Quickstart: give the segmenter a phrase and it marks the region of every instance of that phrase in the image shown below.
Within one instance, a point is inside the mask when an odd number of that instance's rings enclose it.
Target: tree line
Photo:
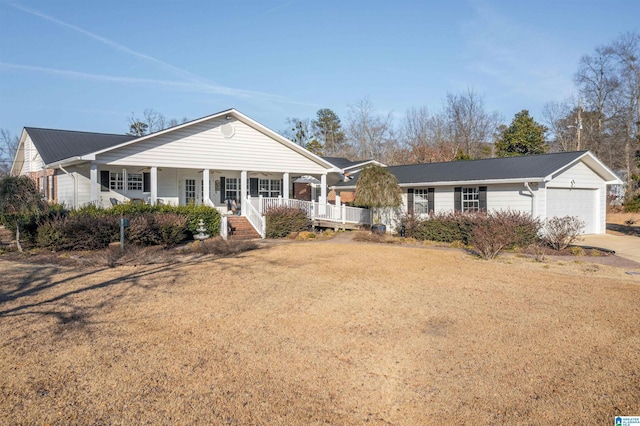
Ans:
[[[638,170],[640,156],[640,34],[634,32],[622,34],[610,43],[598,47],[580,59],[574,79],[577,96],[565,99],[551,101],[544,105],[540,124],[524,109],[516,114],[508,125],[498,112],[488,110],[483,95],[470,88],[463,92],[447,94],[440,109],[432,113],[427,106],[411,107],[399,121],[391,113],[378,111],[368,97],[348,106],[345,122],[330,108],[321,108],[313,118],[288,117],[281,133],[294,142],[319,155],[347,157],[352,160],[374,159],[389,165],[420,163],[563,151],[590,150],[627,181],[630,192],[635,191],[639,183]],[[141,136],[186,122],[188,118],[170,119],[152,109],[145,109],[141,117],[132,113],[128,120],[128,134]],[[8,174],[18,144],[18,137],[3,129],[0,135],[0,174]]]

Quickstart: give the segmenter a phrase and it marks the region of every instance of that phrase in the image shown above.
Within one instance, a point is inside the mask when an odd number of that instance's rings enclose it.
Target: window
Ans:
[[[122,191],[124,188],[124,184],[123,173],[121,172],[111,172],[110,175],[109,184],[109,188],[112,190],[118,190]]]
[[[143,174],[141,173],[128,173],[127,176],[127,190],[130,191],[142,191],[143,189]]]
[[[479,195],[479,191],[478,187],[462,187],[462,212],[476,212],[480,210]]]
[[[259,195],[266,197],[277,197],[281,195],[281,180],[259,179]]]
[[[414,189],[414,208],[413,212],[417,215],[420,214],[429,214],[428,197],[428,189]]]
[[[225,199],[234,200],[238,201],[239,195],[238,197],[239,187],[239,178],[231,178],[227,177],[225,180]]]

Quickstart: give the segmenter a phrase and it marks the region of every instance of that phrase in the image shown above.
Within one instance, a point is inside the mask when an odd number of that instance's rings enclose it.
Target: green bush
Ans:
[[[176,214],[186,217],[187,221],[187,229],[190,233],[189,238],[196,233],[199,226],[199,221],[203,220],[206,231],[210,236],[215,236],[219,235],[221,217],[217,209],[204,205],[193,205],[195,204],[177,206],[167,205],[155,205],[124,203],[106,209],[92,205],[85,206],[73,212],[72,215],[82,215],[84,214],[94,216],[107,215],[121,217],[126,217],[130,219],[142,214]]]
[[[532,218],[528,213],[513,211],[500,211],[488,214],[480,213],[440,213],[421,219],[411,215],[404,216],[400,222],[405,224],[405,235],[409,238],[450,243],[458,241],[466,245],[473,244],[483,257],[491,258],[504,249],[518,247],[527,247],[536,241],[541,227],[540,221]]]
[[[91,250],[100,249],[106,247],[110,242],[117,241],[119,236],[119,224],[117,218],[105,215],[100,216],[82,215],[74,215],[64,216],[60,215],[46,221],[38,227],[37,238],[37,246],[54,250]]]
[[[476,219],[476,215],[472,214],[452,213],[438,213],[414,225],[411,235],[407,234],[406,236],[421,240],[426,240],[451,243],[457,241],[468,244],[471,238],[471,231]]]
[[[126,236],[128,241],[134,244],[145,246],[152,245],[161,245],[172,246],[181,243],[188,237],[187,220],[186,216],[173,213],[143,213],[134,216],[130,221],[130,226],[127,231]]]
[[[266,238],[282,238],[288,236],[290,233],[306,231],[310,229],[312,225],[311,221],[303,210],[295,208],[285,207],[270,208],[265,212],[266,220]]]

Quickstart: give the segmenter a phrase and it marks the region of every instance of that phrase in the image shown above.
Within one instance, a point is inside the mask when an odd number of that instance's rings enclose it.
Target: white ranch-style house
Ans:
[[[23,131],[11,173],[31,176],[47,199],[74,208],[91,203],[105,207],[121,202],[130,201],[153,204],[205,204],[219,209],[225,217],[231,214],[245,217],[263,238],[265,230],[263,211],[270,206],[294,206],[304,208],[311,218],[327,226],[371,224],[372,216],[369,210],[345,206],[341,201],[341,192],[346,200],[352,200],[359,172],[368,162],[355,163],[341,158],[318,157],[233,108],[142,137],[26,127]],[[403,207],[386,218],[387,229],[393,229],[402,210],[426,214],[433,211],[520,210],[541,218],[569,215],[578,216],[587,223],[585,233],[605,233],[606,185],[620,183],[619,178],[589,152],[573,152],[534,156],[398,166],[388,168],[397,177],[403,190]],[[309,201],[294,199],[294,181],[314,180],[318,196]],[[226,219],[223,219],[222,235],[226,235]],[[330,200],[333,204],[328,203],[328,188],[333,189]]]
[[[180,205],[192,203],[211,205],[226,214],[230,211],[248,218],[260,235],[264,237],[264,221],[261,215],[265,207],[277,205],[295,205],[306,209],[310,215],[340,223],[370,223],[370,211],[363,209],[327,205],[327,188],[342,179],[342,170],[320,157],[315,155],[234,109],[230,109],[141,137],[26,127],[22,132],[18,151],[12,167],[12,173],[32,176],[48,199],[75,208],[90,203],[105,207],[124,201]],[[292,182],[304,175],[318,179],[320,191],[318,202],[291,201]]]
[[[542,220],[553,217],[576,216],[585,223],[584,234],[602,234],[606,232],[607,185],[621,184],[620,179],[598,159],[587,151],[524,156],[410,165],[390,166],[389,170],[397,177],[402,191],[402,206],[386,216],[385,223],[387,227],[396,225],[399,216],[408,211],[421,216],[433,213],[513,210],[528,213]],[[337,193],[354,191],[358,177],[357,173],[351,181],[339,183],[333,187]]]

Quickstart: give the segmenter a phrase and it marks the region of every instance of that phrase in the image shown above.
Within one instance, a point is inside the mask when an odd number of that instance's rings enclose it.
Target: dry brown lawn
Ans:
[[[507,257],[491,262],[479,260],[461,251],[368,244],[340,244],[329,241],[279,244],[231,258],[200,258],[174,265],[124,266],[112,269],[78,269],[0,261],[0,424],[337,424],[381,424],[404,425],[445,424],[611,424],[615,415],[640,413],[640,276],[627,275],[623,269],[568,260],[537,263],[525,258]]]

